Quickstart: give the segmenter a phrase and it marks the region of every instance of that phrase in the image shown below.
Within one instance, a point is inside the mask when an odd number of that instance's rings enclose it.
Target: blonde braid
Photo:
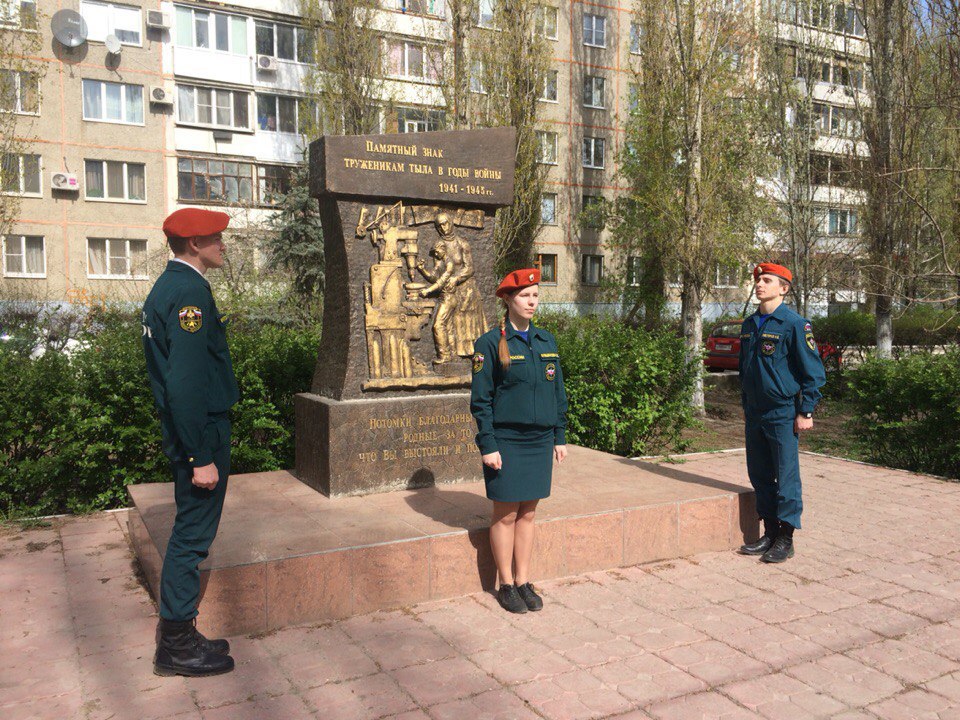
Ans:
[[[498,345],[498,354],[501,365],[504,371],[508,370],[511,364],[509,349],[506,337],[506,324],[509,311],[506,308],[500,322],[500,337]]]

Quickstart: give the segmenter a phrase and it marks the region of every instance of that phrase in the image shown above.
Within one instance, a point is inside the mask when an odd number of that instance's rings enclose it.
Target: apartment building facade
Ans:
[[[167,255],[160,229],[164,216],[182,206],[216,206],[232,214],[233,248],[254,251],[278,194],[285,191],[318,116],[304,89],[313,56],[298,0],[254,0],[115,3],[96,0],[38,1],[36,31],[43,34],[43,78],[38,107],[29,106],[35,121],[34,141],[24,168],[36,177],[17,189],[23,197],[20,218],[4,244],[3,284],[15,294],[49,300],[141,299]],[[543,275],[544,304],[579,311],[612,311],[618,307],[601,293],[604,275],[622,270],[602,228],[583,227],[576,221],[584,205],[618,193],[617,159],[622,148],[639,41],[632,0],[610,0],[603,4],[569,0],[544,0],[537,27],[550,45],[551,67],[541,100],[541,160],[549,166],[536,253]],[[440,129],[444,124],[443,95],[426,56],[448,37],[448,9],[443,0],[383,0],[378,22],[384,37],[386,76],[378,129],[383,132],[416,132]],[[78,11],[87,24],[87,41],[73,51],[59,46],[51,36],[50,17],[60,6]],[[718,269],[717,296],[707,317],[743,300],[743,269]],[[855,227],[854,204],[825,184],[824,203],[828,227]],[[59,191],[50,185],[53,172],[76,174],[77,187]],[[825,181],[830,182],[830,156],[839,137],[824,137]],[[492,2],[479,0],[477,23],[483,25],[492,18]],[[108,53],[104,43],[109,34],[121,39],[120,53]],[[825,103],[831,96],[833,82],[824,82]],[[832,128],[833,117],[827,109],[824,121]]]

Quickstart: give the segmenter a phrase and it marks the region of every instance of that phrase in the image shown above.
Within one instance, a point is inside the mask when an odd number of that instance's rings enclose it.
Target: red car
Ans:
[[[728,322],[719,324],[713,328],[706,342],[706,355],[704,359],[704,364],[709,371],[738,370],[739,362],[741,322]],[[839,368],[841,361],[841,356],[836,347],[829,343],[823,342],[817,342],[818,351],[826,369],[830,370]]]

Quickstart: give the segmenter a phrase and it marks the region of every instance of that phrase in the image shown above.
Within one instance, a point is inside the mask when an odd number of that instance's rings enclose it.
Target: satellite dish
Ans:
[[[119,40],[115,34],[108,34],[104,40],[104,44],[109,54],[119,54],[122,48]]]
[[[55,38],[63,45],[70,48],[77,47],[86,41],[88,33],[86,23],[80,14],[73,10],[66,9],[56,12],[52,17],[51,28]]]

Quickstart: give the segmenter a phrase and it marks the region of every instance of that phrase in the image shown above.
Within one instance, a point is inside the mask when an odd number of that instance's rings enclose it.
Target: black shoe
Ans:
[[[500,605],[509,612],[520,614],[528,612],[527,605],[521,597],[515,585],[511,584],[501,584],[497,594],[497,598]]]
[[[758,555],[763,555],[774,545],[775,539],[767,535],[763,535],[755,542],[742,545],[738,551],[740,554],[753,556]]]
[[[156,675],[167,676],[180,675],[198,677],[222,674],[234,670],[234,662],[231,656],[209,652],[200,639],[192,621],[179,622],[161,619],[159,631],[160,636],[154,661],[154,671]]]
[[[530,582],[517,586],[517,591],[529,611],[540,611],[543,607],[543,600],[535,591]]]
[[[208,639],[197,630],[194,620],[194,632],[201,646],[206,652],[221,655],[228,655],[230,650],[229,642],[225,639]]]
[[[773,544],[773,546],[761,557],[761,561],[767,563],[781,563],[794,556],[793,539],[785,535],[780,535]]]

